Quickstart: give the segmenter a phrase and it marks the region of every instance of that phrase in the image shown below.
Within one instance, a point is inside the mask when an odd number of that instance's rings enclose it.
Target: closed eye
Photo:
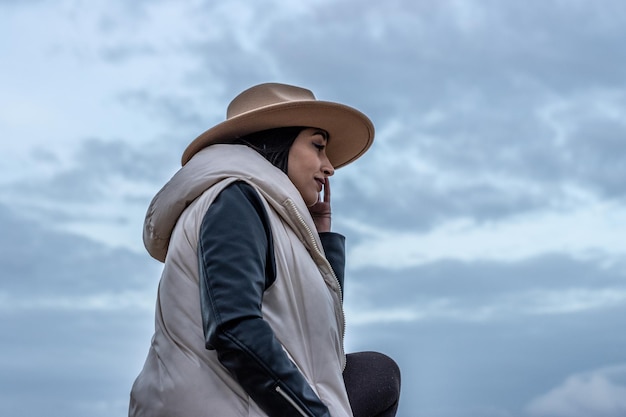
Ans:
[[[320,129],[315,131],[313,135],[316,136],[321,136],[323,141],[323,142],[314,141],[313,144],[319,151],[321,151],[325,149],[327,141],[328,141],[328,133],[324,130]]]
[[[324,141],[328,141],[329,137],[328,133],[324,130],[320,129],[320,130],[315,131],[314,135],[321,135],[323,137]]]

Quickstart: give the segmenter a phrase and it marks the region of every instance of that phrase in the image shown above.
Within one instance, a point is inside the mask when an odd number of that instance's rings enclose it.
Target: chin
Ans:
[[[307,207],[310,207],[316,204],[319,200],[319,195],[315,194],[314,196],[303,196],[303,198]]]

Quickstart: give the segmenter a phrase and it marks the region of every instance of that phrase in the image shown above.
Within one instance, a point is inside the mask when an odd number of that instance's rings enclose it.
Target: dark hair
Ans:
[[[289,150],[296,138],[305,127],[281,127],[255,132],[238,138],[231,143],[238,144],[244,144],[255,150],[275,166],[287,174],[287,167]]]

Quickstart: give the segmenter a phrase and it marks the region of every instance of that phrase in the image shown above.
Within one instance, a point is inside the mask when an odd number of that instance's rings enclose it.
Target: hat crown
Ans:
[[[325,130],[332,139],[327,145],[326,153],[333,166],[337,169],[357,159],[370,147],[374,138],[374,126],[367,116],[356,109],[339,103],[317,100],[311,91],[304,88],[278,83],[265,83],[247,89],[234,98],[229,105],[226,112],[226,119],[202,133],[188,145],[182,155],[181,162],[183,166],[198,152],[205,147],[218,143],[230,143],[241,137],[252,133],[275,128],[294,126],[313,127]]]
[[[227,109],[227,119],[268,106],[290,102],[317,100],[310,90],[299,87],[284,84],[274,83],[265,83],[250,88],[244,91],[232,100]]]

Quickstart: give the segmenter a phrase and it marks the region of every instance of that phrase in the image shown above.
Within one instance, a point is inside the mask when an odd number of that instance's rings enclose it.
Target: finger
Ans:
[[[329,203],[330,203],[330,194],[331,196],[330,187],[330,178],[327,177],[325,180],[324,187],[324,202]]]

